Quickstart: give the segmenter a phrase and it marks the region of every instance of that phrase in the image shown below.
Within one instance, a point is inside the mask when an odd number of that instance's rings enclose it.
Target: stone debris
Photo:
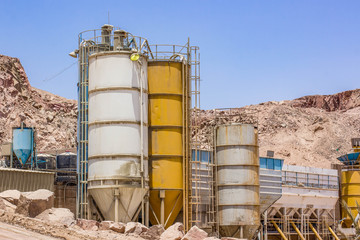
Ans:
[[[138,222],[130,222],[126,224],[125,231],[126,234],[133,233],[139,235],[144,232],[148,231],[148,228],[140,223]]]
[[[110,230],[111,223],[112,224],[115,222],[111,221],[103,221],[99,223],[98,230]]]
[[[202,240],[208,237],[208,233],[207,233],[203,230],[197,227],[198,226],[193,226],[185,235],[182,239],[183,240]]]
[[[222,237],[221,240],[246,240],[248,239],[240,238],[226,237]]]
[[[162,233],[160,237],[160,240],[181,240],[184,236],[184,227],[182,223],[177,222],[171,226]]]
[[[120,233],[125,233],[126,231],[126,226],[128,225],[120,222],[114,222],[110,224],[109,229],[115,232]]]
[[[97,221],[93,220],[81,219],[77,219],[76,221],[76,225],[80,227],[81,229],[86,230],[93,231],[97,231],[99,228],[99,223]]]
[[[163,226],[161,225],[152,225],[147,231],[140,234],[141,237],[148,240],[159,240],[161,235],[165,230]]]
[[[6,212],[15,213],[16,207],[17,206],[0,197],[0,209],[6,211]]]
[[[35,218],[50,222],[52,222],[55,224],[62,224],[66,226],[69,226],[75,223],[75,220],[74,215],[69,209],[65,208],[52,208],[44,211],[40,214],[35,217]]]
[[[17,205],[19,201],[21,194],[21,192],[17,190],[7,190],[5,191],[4,191],[0,193],[0,197],[4,199],[14,205]]]
[[[207,237],[202,240],[221,240],[219,238],[213,237]]]

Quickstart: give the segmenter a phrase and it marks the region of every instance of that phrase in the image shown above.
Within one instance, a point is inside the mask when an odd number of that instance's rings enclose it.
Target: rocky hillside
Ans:
[[[207,148],[211,140],[212,127],[218,124],[234,122],[255,124],[259,129],[260,156],[266,156],[266,151],[271,150],[275,151],[275,157],[284,159],[286,163],[300,165],[320,167],[330,167],[332,163],[337,163],[336,157],[351,151],[351,146],[350,139],[354,137],[360,137],[360,89],[355,90],[342,92],[337,94],[324,96],[320,95],[308,96],[289,101],[273,102],[268,102],[235,109],[221,111],[217,110],[201,110],[197,112],[200,127],[201,139],[203,143],[202,147]]]
[[[11,128],[19,126],[22,121],[28,126],[35,127],[37,132],[37,137],[38,149],[45,150],[75,147],[76,141],[76,130],[77,102],[73,100],[69,100],[35,88],[31,87],[27,77],[19,59],[0,55],[0,144],[6,142],[11,141]]]

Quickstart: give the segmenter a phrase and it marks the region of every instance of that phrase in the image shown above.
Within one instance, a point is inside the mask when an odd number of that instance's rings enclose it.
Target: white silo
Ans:
[[[122,30],[112,31],[113,27],[109,25],[104,25],[101,30],[101,35],[90,39],[91,44],[83,44],[88,46],[88,104],[88,192],[103,218],[107,220],[126,222],[134,220],[138,215],[142,200],[147,191],[148,172],[147,167],[148,152],[147,133],[148,116],[147,111],[148,106],[147,99],[147,58],[141,48],[148,43],[144,39],[136,37]]]

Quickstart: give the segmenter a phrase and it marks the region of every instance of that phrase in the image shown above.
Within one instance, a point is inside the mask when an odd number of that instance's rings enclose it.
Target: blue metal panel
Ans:
[[[34,132],[32,128],[13,128],[13,151],[23,166],[27,162],[29,158],[33,153],[34,143]]]
[[[192,160],[195,161],[199,161],[208,163],[210,160],[210,164],[212,161],[212,154],[213,152],[211,151],[199,150],[198,149],[196,153],[194,149],[192,151]]]
[[[282,170],[283,162],[283,160],[281,159],[268,158],[260,157],[260,168],[266,169],[277,170]]]
[[[360,152],[354,152],[356,153],[352,153],[346,154],[342,156],[337,158],[340,161],[346,165],[351,165],[358,164],[358,160],[359,158]]]

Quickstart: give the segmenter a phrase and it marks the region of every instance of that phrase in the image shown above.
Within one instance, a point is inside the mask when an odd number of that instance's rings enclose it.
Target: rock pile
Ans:
[[[208,238],[208,234],[204,231],[196,227],[191,228],[185,235],[184,231],[184,226],[180,223],[176,223],[165,230],[163,226],[159,225],[155,225],[148,228],[140,223],[136,222],[123,223],[110,221],[106,221],[98,222],[93,220],[79,219],[75,220],[74,215],[69,209],[63,208],[54,208],[54,193],[50,191],[41,189],[33,192],[20,192],[16,190],[9,190],[0,193],[0,221],[5,223],[14,224],[32,231],[51,236],[66,239],[92,239],[96,240],[105,239],[136,240],[134,239],[159,240],[219,240],[216,238]]]

